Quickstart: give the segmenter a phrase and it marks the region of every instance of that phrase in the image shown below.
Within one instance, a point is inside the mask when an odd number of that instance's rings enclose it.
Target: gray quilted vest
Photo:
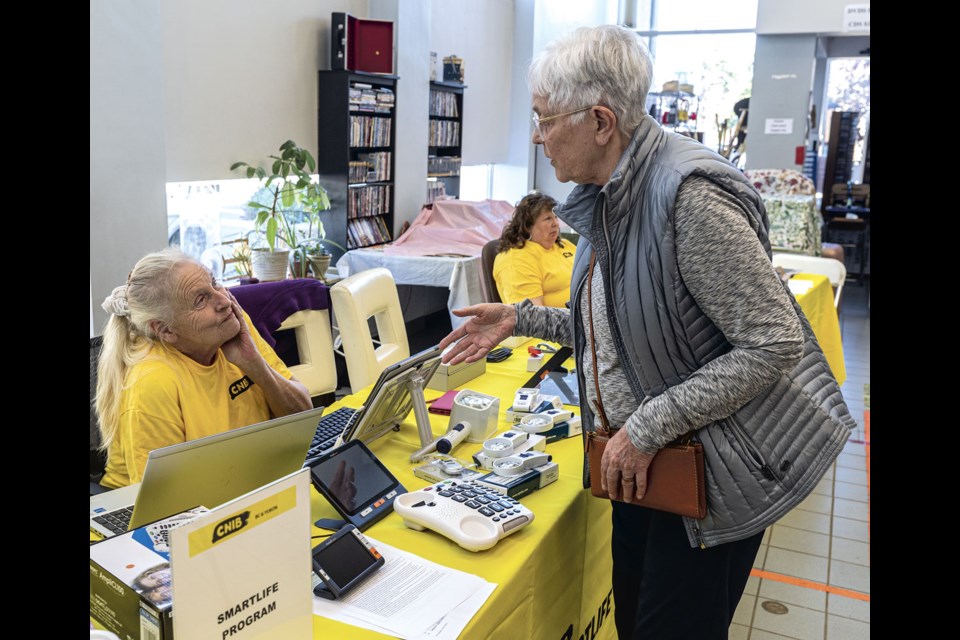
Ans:
[[[597,266],[602,272],[613,332],[628,380],[638,401],[682,382],[698,368],[732,348],[723,335],[702,312],[679,276],[673,232],[674,203],[679,184],[692,173],[708,178],[738,198],[749,212],[748,220],[769,256],[768,220],[760,196],[739,171],[715,153],[691,139],[664,131],[647,115],[606,186],[579,185],[556,213],[581,234],[571,284],[571,316],[577,361],[584,357],[584,334],[579,302],[592,253],[597,251]],[[705,448],[708,515],[703,520],[684,518],[691,546],[707,547],[752,536],[772,524],[808,496],[839,454],[855,425],[807,319],[794,299],[805,337],[803,356],[798,366],[732,415],[697,430],[696,437]],[[585,402],[580,408],[585,431],[593,430],[593,415]],[[584,486],[590,486],[586,458],[583,472]]]

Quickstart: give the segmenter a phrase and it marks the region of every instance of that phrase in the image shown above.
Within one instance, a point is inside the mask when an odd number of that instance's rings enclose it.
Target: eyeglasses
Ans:
[[[544,135],[544,131],[541,127],[541,125],[550,121],[566,116],[586,111],[593,108],[593,105],[562,113],[544,117],[539,116],[535,111],[532,115],[532,120],[538,133],[542,139]]]

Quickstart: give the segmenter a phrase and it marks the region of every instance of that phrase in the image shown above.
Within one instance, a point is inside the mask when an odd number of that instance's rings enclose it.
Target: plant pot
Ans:
[[[266,249],[251,249],[251,266],[252,276],[262,281],[277,281],[286,279],[288,266],[289,250],[270,251]]]
[[[332,255],[326,254],[328,255],[314,255],[309,257],[310,261],[311,269],[316,277],[325,281],[325,274],[329,267]]]

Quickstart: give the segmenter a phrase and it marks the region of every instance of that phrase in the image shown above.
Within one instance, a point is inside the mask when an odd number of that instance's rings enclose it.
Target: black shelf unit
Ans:
[[[328,191],[332,210],[323,217],[328,238],[349,249],[380,245],[392,241],[394,223],[396,123],[396,102],[397,76],[346,70],[320,70],[318,81],[318,134],[317,171],[320,182]],[[342,252],[335,247],[328,247],[336,260]]]
[[[427,184],[426,203],[433,202],[440,194],[459,198],[462,143],[463,98],[466,85],[447,81],[430,81]]]

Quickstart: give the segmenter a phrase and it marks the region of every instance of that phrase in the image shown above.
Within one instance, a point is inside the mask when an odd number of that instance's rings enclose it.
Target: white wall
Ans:
[[[228,169],[237,160],[259,165],[288,138],[315,152],[318,144],[317,105],[317,70],[329,68],[330,20],[332,11],[343,11],[359,17],[367,17],[368,3],[363,0],[284,0],[278,3],[255,0],[164,0],[160,4],[165,35],[164,68],[167,182],[209,180],[241,177]]]
[[[746,147],[746,168],[787,168],[801,170],[803,166],[795,163],[795,148],[806,144],[805,130],[811,104],[821,105],[822,101],[823,57],[841,55],[845,51],[869,47],[869,30],[843,32],[845,6],[853,4],[870,4],[868,0],[808,0],[802,3],[779,0],[758,0],[756,52]],[[793,119],[793,134],[765,134],[765,122],[769,119]],[[839,37],[824,38],[831,34]]]
[[[101,301],[117,286],[123,283],[134,262],[145,254],[163,247],[166,243],[164,112],[163,54],[165,40],[160,18],[159,0],[99,0],[90,3],[90,250],[91,332],[101,334],[108,316],[100,307]]]
[[[438,79],[442,80],[442,59],[453,54],[463,59],[465,92],[463,112],[462,164],[471,165],[507,162],[510,137],[509,111],[511,96],[511,65],[514,24],[514,0],[436,0],[432,3],[428,51],[437,52]]]
[[[758,8],[756,34],[788,34],[811,33],[824,35],[842,34],[844,9],[848,5],[870,5],[870,0],[804,0],[803,2],[779,0],[758,0]],[[869,31],[860,31],[856,35],[869,34]],[[843,35],[854,35],[850,33]]]

